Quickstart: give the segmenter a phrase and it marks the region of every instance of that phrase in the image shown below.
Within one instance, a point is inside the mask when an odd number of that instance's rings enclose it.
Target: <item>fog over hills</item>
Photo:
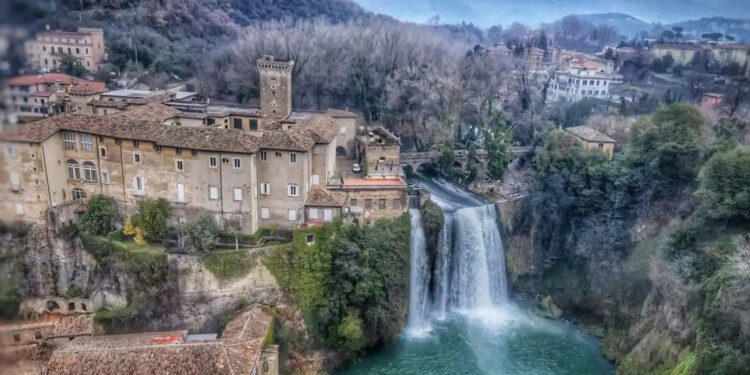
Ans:
[[[508,24],[516,21],[534,26],[546,22],[552,22],[569,14],[615,13],[624,13],[649,23],[657,22],[667,24],[706,17],[750,18],[750,1],[719,0],[602,0],[594,2],[585,0],[525,0],[521,1],[495,0],[414,0],[407,2],[400,0],[353,0],[368,10],[392,16],[399,19],[415,22],[424,22],[437,14],[442,22],[449,23],[471,22],[480,26],[489,26],[495,24]]]

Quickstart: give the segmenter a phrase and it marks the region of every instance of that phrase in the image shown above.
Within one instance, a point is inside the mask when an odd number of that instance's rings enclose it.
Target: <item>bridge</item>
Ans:
[[[416,152],[400,153],[400,161],[402,165],[409,165],[415,172],[421,165],[437,163],[441,153],[438,151],[428,151],[424,152]],[[454,153],[454,166],[462,168],[467,162],[469,157],[469,150],[456,150]],[[511,155],[516,158],[532,151],[533,147],[531,146],[517,146],[515,147],[511,147]],[[476,158],[479,163],[486,166],[487,162],[487,151],[480,149],[476,151]]]

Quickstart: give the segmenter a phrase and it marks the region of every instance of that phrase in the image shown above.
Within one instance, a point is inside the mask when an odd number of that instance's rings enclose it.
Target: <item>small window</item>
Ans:
[[[72,190],[72,196],[74,201],[82,201],[86,196],[85,192],[81,189],[77,188]]]
[[[261,194],[264,195],[269,195],[270,193],[270,184],[268,183],[261,183]]]
[[[75,303],[73,302],[69,302],[68,305],[68,311],[74,311],[75,309]]]
[[[358,202],[357,203],[357,199],[351,199],[350,202],[350,206],[357,206]]]
[[[42,332],[40,331],[35,331],[34,334],[35,339],[38,340],[42,340],[43,338]]]
[[[140,144],[139,141],[140,140],[133,140],[132,143],[133,144],[133,148],[138,149]]]
[[[89,134],[81,134],[81,150],[89,152],[93,151],[93,139],[91,135]]]
[[[365,209],[371,209],[372,204],[372,200],[370,199],[365,199]]]
[[[81,308],[83,311],[87,311],[87,307],[85,303],[83,303],[81,304]]]
[[[598,146],[601,150],[602,149],[604,148],[604,143],[599,143]]]
[[[64,143],[64,148],[67,150],[75,150],[76,148],[76,138],[75,133],[67,131],[63,133]]]
[[[264,219],[269,219],[270,216],[270,212],[269,208],[261,208],[261,218]]]
[[[297,212],[295,209],[291,209],[289,210],[288,211],[288,220],[293,222],[297,220]]]
[[[108,172],[102,172],[102,183],[106,184],[110,184],[110,177]]]
[[[306,237],[306,243],[309,244],[313,244],[314,242],[314,235],[312,234],[307,234]],[[266,371],[265,368],[264,371]],[[265,366],[265,363],[264,364]]]
[[[243,200],[243,196],[242,189],[240,188],[234,188],[233,193],[233,197],[235,201],[241,201]]]
[[[267,159],[267,152],[265,151],[261,151],[260,154],[260,160],[262,161],[266,161]]]
[[[258,130],[258,120],[254,119],[250,119],[249,122],[249,126],[251,131],[255,131]]]
[[[175,167],[177,171],[184,171],[184,165],[183,160],[176,160],[175,163]]]
[[[107,149],[104,147],[100,147],[99,152],[100,150],[100,157],[104,159],[108,158],[107,157]]]
[[[293,184],[289,184],[291,185],[288,185],[288,196],[294,197],[298,196],[298,189],[297,185]]]
[[[275,155],[277,158],[282,157],[282,153],[277,151],[276,153],[275,151]]]
[[[297,161],[297,154],[295,153],[290,153],[290,162],[292,163],[296,163]]]
[[[309,208],[309,219],[314,220],[314,219],[318,219],[318,209],[316,208]]]
[[[18,343],[21,341],[21,337],[20,334],[13,334],[13,338],[14,342]]]
[[[182,148],[178,148],[180,147],[176,148],[175,147],[175,151],[176,155],[182,155]]]
[[[233,121],[233,125],[234,129],[238,129],[241,130],[243,129],[242,120],[241,118],[234,118]]]
[[[36,154],[32,152],[29,156],[31,160],[35,160],[36,158]]]
[[[136,191],[140,192],[144,191],[144,185],[145,187],[144,181],[142,177],[135,177],[134,180],[134,186],[133,186]]]
[[[209,186],[209,199],[213,200],[217,200],[219,199],[219,195],[218,188],[215,186]]]
[[[209,167],[214,168],[216,168],[218,163],[217,162],[217,158],[213,156],[212,156],[210,157],[209,158]]]
[[[197,157],[198,153],[198,151],[196,150],[191,150],[191,156],[193,157]]]
[[[386,199],[379,199],[378,202],[378,207],[381,211],[382,210],[386,208]]]
[[[393,209],[401,209],[401,200],[397,198],[393,199]]]
[[[233,168],[236,169],[241,169],[241,159],[239,158],[234,158],[233,161]]]
[[[121,140],[119,139],[115,139],[115,144],[119,146],[120,144],[121,146]]]
[[[141,158],[141,154],[139,153],[134,153],[133,156],[133,162],[137,164],[140,164],[142,160]]]
[[[157,153],[161,153],[162,151],[162,146],[158,145],[154,145],[154,151]]]

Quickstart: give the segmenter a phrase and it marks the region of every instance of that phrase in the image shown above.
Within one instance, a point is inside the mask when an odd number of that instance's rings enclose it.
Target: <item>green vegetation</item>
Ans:
[[[148,238],[158,240],[165,238],[168,232],[167,220],[170,213],[170,204],[166,199],[162,198],[156,199],[147,198],[140,202],[138,208],[138,212],[131,219],[134,226],[143,230],[143,234]]]
[[[87,203],[85,212],[81,217],[78,226],[81,230],[98,235],[105,235],[111,232],[114,228],[115,222],[119,220],[116,204],[113,199],[102,195],[94,195]]]
[[[208,215],[203,215],[188,223],[185,227],[185,233],[187,237],[187,242],[195,249],[204,252],[209,250],[215,243],[219,233],[219,229],[214,218]]]
[[[750,178],[750,150],[734,149],[729,151],[720,152],[712,156],[701,170],[699,175],[700,187],[697,194],[703,202],[708,215],[715,219],[730,220],[750,220]]]
[[[247,250],[228,250],[226,251],[218,251],[208,252],[201,255],[201,260],[208,270],[217,278],[226,280],[239,278],[248,274],[251,268],[257,264],[258,254],[254,254]]]
[[[328,223],[322,227],[295,230],[292,244],[279,246],[267,257],[265,262],[284,290],[292,295],[297,305],[302,311],[307,327],[315,340],[327,346],[344,351],[354,360],[361,350],[394,340],[405,322],[407,309],[409,262],[409,218],[406,214],[395,220],[380,220],[370,227],[345,226],[339,221]],[[282,337],[289,333],[280,332]]]

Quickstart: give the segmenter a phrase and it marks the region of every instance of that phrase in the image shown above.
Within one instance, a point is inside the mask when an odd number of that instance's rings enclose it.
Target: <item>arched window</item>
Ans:
[[[72,190],[72,194],[73,200],[78,201],[80,201],[87,197],[85,191],[79,188],[77,188]]]
[[[83,163],[84,180],[89,181],[96,182],[97,178],[97,174],[96,167],[94,163],[89,161],[87,161]]]
[[[68,179],[80,180],[81,178],[80,168],[78,162],[72,159],[67,161],[68,177]]]

